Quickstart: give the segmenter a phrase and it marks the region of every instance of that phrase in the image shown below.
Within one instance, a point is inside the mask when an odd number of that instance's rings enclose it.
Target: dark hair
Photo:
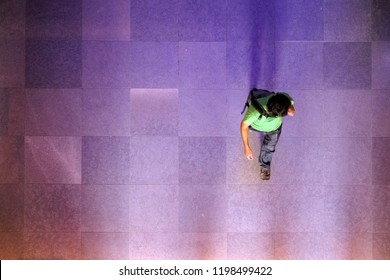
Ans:
[[[277,93],[269,99],[267,104],[268,112],[271,117],[278,117],[282,116],[282,117],[287,115],[289,107],[291,106],[291,102],[289,98],[285,95],[281,93]]]

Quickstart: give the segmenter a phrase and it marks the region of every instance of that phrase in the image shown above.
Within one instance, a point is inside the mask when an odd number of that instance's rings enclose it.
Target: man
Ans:
[[[257,99],[257,104],[261,106],[260,109],[252,103],[249,107],[241,123],[241,135],[244,146],[245,157],[249,160],[254,160],[253,154],[248,141],[248,133],[249,129],[264,133],[264,138],[260,152],[259,158],[260,170],[260,175],[262,180],[270,180],[271,165],[271,161],[282,130],[282,118],[287,115],[293,117],[295,113],[294,102],[292,98],[287,93],[272,93],[271,93]]]

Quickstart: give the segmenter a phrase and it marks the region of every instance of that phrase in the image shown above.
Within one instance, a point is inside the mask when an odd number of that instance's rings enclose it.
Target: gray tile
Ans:
[[[82,144],[82,182],[85,184],[125,184],[129,183],[130,163],[130,139],[127,137],[83,137]]]
[[[8,96],[8,123],[7,125],[8,135],[13,136],[25,136],[25,125],[26,99],[24,89],[20,88],[10,88],[8,89],[0,89],[0,92],[5,92]]]
[[[9,113],[9,95],[4,89],[0,89],[0,135],[5,136],[8,134]]]
[[[129,232],[129,190],[128,186],[114,186],[102,185],[98,186],[87,185],[82,186],[81,195],[81,232]]]
[[[325,91],[324,96],[328,101],[326,107],[327,109],[323,111],[324,127],[323,136],[328,137],[370,137],[371,135],[372,112],[373,112],[371,92],[362,90],[339,90],[335,91]]]
[[[389,91],[374,91],[372,95],[372,102],[373,106],[372,117],[372,137],[390,137],[390,112],[388,109],[390,105],[390,96]]]
[[[166,232],[173,233],[177,233],[179,229],[179,185],[138,185],[130,187],[129,213],[130,221],[130,225],[129,232],[141,232],[162,233]]]
[[[0,40],[0,62],[1,60],[0,69],[0,87],[5,88],[9,88],[13,87],[16,88],[20,88],[24,87],[25,83],[25,65],[26,67],[25,58],[25,42],[22,40],[14,41],[4,40]]]
[[[373,259],[376,260],[389,260],[390,258],[390,233],[374,233],[373,236]]]
[[[131,135],[148,135],[171,136],[178,136],[178,127],[179,117],[178,113],[179,99],[179,93],[177,89],[131,89],[130,100],[130,129]]]
[[[182,41],[224,41],[226,38],[226,24],[227,20],[226,13],[226,0],[216,0],[211,2],[205,1],[186,1],[180,0],[179,29],[179,39]]]
[[[303,0],[299,1],[277,0],[275,2],[275,16],[276,20],[275,31],[277,40],[294,41],[319,41],[323,40],[323,32],[324,28],[323,17],[323,0]]]
[[[25,156],[26,176],[26,183],[41,183],[76,184],[81,184],[81,137],[58,137],[48,136],[46,137],[26,137],[25,142],[25,146],[26,152]]]
[[[179,136],[226,136],[227,116],[227,98],[225,90],[192,90],[184,89],[180,91],[179,114]]]
[[[60,232],[58,233],[26,233],[24,237],[24,260],[77,260],[81,258],[81,234],[74,232]]]
[[[371,6],[370,1],[364,0],[347,1],[331,0],[324,1],[324,37],[325,41],[346,41],[350,42],[357,41],[370,41],[371,37]]]
[[[390,158],[389,154],[390,146],[390,138],[373,138],[372,149],[372,181],[374,185],[386,185],[390,184],[390,173],[387,171],[390,170]]]
[[[264,0],[229,0],[227,3],[227,39],[230,41],[245,40],[247,41],[274,40],[275,34],[275,12],[274,3]]]
[[[130,144],[130,182],[134,184],[178,184],[179,178],[179,142],[177,137],[148,136],[140,137],[132,137]]]
[[[25,10],[26,0],[5,0],[0,2],[0,17],[2,20],[0,27],[0,40],[17,40],[24,39],[25,33]]]
[[[22,260],[24,259],[24,255],[23,232],[21,231],[19,232],[0,232],[0,258],[3,260]]]
[[[28,40],[26,43],[26,88],[76,88],[81,87],[82,65],[82,47],[80,41],[72,40],[48,41]]]
[[[173,42],[178,41],[179,35],[179,10],[180,12],[179,0],[168,0],[164,1],[146,0],[131,0],[131,39],[134,41],[168,41]]]
[[[252,233],[228,233],[227,241],[228,251],[227,253],[228,259],[245,260],[269,260],[275,258],[274,249],[274,238],[272,233]]]
[[[23,210],[24,208],[24,202],[23,185],[0,185],[0,232],[15,232],[23,230],[24,222]]]
[[[390,24],[390,2],[383,0],[373,0],[372,3],[371,14],[372,12],[372,41],[390,41],[390,31],[388,27]]]
[[[179,137],[179,184],[184,185],[196,185],[200,184],[213,185],[225,184],[226,180],[226,142],[224,138],[218,137]]]
[[[227,96],[227,128],[226,135],[232,137],[240,137],[240,124],[245,114],[241,114],[248,96],[249,90],[229,90],[231,89],[225,91]]]
[[[115,40],[128,41],[130,38],[130,0],[116,0],[107,2],[103,0],[86,0],[82,2],[82,34],[83,40]]]
[[[58,0],[51,1],[45,0],[30,0],[26,2],[26,37],[30,39],[81,39],[82,23],[82,0],[72,0],[65,2]]]
[[[275,259],[282,260],[320,260],[324,259],[324,252],[323,233],[308,233],[303,232],[301,233],[275,233]]]
[[[179,194],[179,214],[180,232],[187,233],[195,232],[198,233],[213,233],[217,232],[222,233],[227,231],[226,214],[227,201],[225,185],[180,185]]]
[[[180,259],[187,260],[222,260],[227,258],[227,238],[226,233],[190,233],[182,235],[179,245],[181,249],[180,255]]]
[[[179,66],[178,57],[178,43],[164,42],[132,42],[131,46],[130,67],[131,87],[148,88],[154,87],[155,88],[176,88],[178,84],[178,80],[179,76],[178,71]]]
[[[371,89],[371,43],[354,43],[349,42],[347,43],[324,43],[324,87],[330,89]]]
[[[226,83],[226,42],[180,42],[179,47],[179,58],[180,62],[179,66],[180,86],[182,88],[211,89],[220,89],[225,87]]]
[[[275,54],[276,55],[275,68],[275,86],[284,90],[297,89],[315,89],[322,88],[323,78],[323,46],[321,43],[305,42],[277,42]]]
[[[390,78],[389,80],[390,72],[390,42],[373,42],[372,45],[372,89],[390,89]]]
[[[85,260],[125,260],[129,259],[129,233],[82,233],[81,238],[81,258]]]
[[[47,136],[79,136],[81,132],[81,90],[73,89],[65,89],[61,90],[57,89],[31,89],[26,91],[26,135]]]
[[[230,88],[247,90],[254,87],[261,88],[273,88],[275,80],[275,42],[269,41],[250,42],[244,41],[227,41],[226,68],[227,84]]]
[[[24,182],[24,142],[22,137],[16,137],[0,136],[0,184],[16,184]]]
[[[80,230],[80,187],[75,185],[46,185],[30,184],[26,186],[25,195],[25,230],[28,232],[76,232]]]
[[[324,167],[325,184],[330,185],[366,185],[371,183],[371,165],[372,161],[371,154],[371,149],[372,143],[371,138],[328,138],[324,139],[326,147],[318,158],[323,161]]]
[[[106,41],[83,41],[82,82],[82,86],[85,88],[127,88],[131,86],[130,65],[131,64],[130,59],[123,59],[131,57],[130,46],[130,42]]]
[[[130,93],[128,89],[84,89],[82,95],[82,134],[86,136],[130,136],[130,126],[129,122],[130,116]]]
[[[325,187],[325,218],[323,221],[326,232],[339,232],[343,233],[348,232],[353,233],[372,232],[373,217],[372,208],[372,187],[369,185],[334,185]]]
[[[390,185],[378,185],[374,187],[373,194],[372,210],[373,214],[373,232],[390,232]]]

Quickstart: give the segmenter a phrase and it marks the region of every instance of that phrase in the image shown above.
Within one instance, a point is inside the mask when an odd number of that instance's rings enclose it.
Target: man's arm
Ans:
[[[293,117],[295,114],[295,109],[293,105],[291,105],[288,110],[288,116],[289,116]]]
[[[244,147],[244,151],[245,155],[248,160],[253,160],[253,156],[252,151],[249,145],[248,138],[249,125],[245,124],[242,120],[241,125],[241,135]]]

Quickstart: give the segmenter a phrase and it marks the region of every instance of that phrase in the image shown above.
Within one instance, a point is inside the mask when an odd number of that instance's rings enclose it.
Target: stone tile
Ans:
[[[177,88],[179,77],[178,43],[164,42],[133,42],[131,45],[130,68],[131,86],[141,88]]]
[[[349,42],[347,43],[324,43],[324,87],[328,89],[371,89],[371,43],[361,43]]]
[[[25,37],[25,4],[26,6],[25,0],[5,0],[0,2],[0,17],[2,20],[0,26],[0,40],[23,40]]]
[[[200,233],[226,232],[227,221],[226,220],[226,212],[227,204],[226,189],[226,185],[180,185],[179,194],[179,214],[180,232],[187,233],[193,232]]]
[[[376,260],[389,260],[390,258],[390,233],[374,233],[373,236],[373,259]]]
[[[7,120],[8,120],[7,126],[8,136],[25,136],[25,126],[26,104],[26,99],[24,89],[20,88],[10,88],[8,89],[0,89],[0,92],[5,92],[6,95],[8,95],[8,116]]]
[[[80,137],[51,137],[25,137],[25,146],[26,152],[25,157],[26,179],[26,183],[45,183],[50,184],[54,183],[61,184],[81,184],[81,141]]]
[[[82,117],[81,112],[81,91],[76,89],[31,89],[26,91],[26,135],[47,136],[78,136],[81,132],[81,121]]]
[[[283,90],[298,89],[317,89],[322,88],[323,78],[323,46],[321,43],[303,42],[277,42],[275,54],[276,58],[275,67],[275,84],[278,88],[282,88]]]
[[[274,40],[275,34],[275,9],[272,2],[264,0],[229,0],[227,3],[227,39],[230,41],[244,40],[249,41]]]
[[[124,59],[131,57],[130,46],[130,42],[100,41],[83,41],[82,82],[82,88],[127,88],[131,86],[131,82],[130,67],[131,63],[130,59]]]
[[[325,187],[325,218],[323,221],[326,232],[338,232],[344,233],[348,232],[353,233],[372,232],[373,217],[372,204],[372,187],[369,185],[333,185]]]
[[[129,183],[130,161],[130,139],[127,137],[83,137],[82,144],[82,180],[83,184],[125,184]]]
[[[184,234],[181,236],[180,245],[181,250],[179,255],[181,260],[222,260],[227,258],[227,237],[225,233],[190,233],[188,234]]]
[[[63,232],[59,233],[29,233],[25,234],[24,241],[24,260],[77,260],[81,258],[81,234],[74,232]]]
[[[81,194],[81,232],[129,232],[129,190],[128,186],[114,186],[102,185],[98,186],[86,185],[82,187]]]
[[[372,94],[372,104],[373,108],[372,115],[372,137],[390,137],[390,112],[388,109],[390,105],[390,96],[389,91],[374,91],[374,94]]]
[[[9,95],[4,89],[0,89],[0,135],[5,136],[8,134],[9,113]]]
[[[269,260],[275,258],[274,251],[274,239],[272,233],[228,233],[227,242],[228,249],[227,256],[228,259],[245,260]]]
[[[24,202],[23,198],[24,196],[23,189],[23,185],[0,185],[0,232],[15,232],[23,230],[24,222],[23,210],[24,208]]]
[[[323,0],[301,0],[299,1],[275,0],[275,18],[277,19],[275,32],[277,40],[284,41],[322,41],[324,28],[323,17]]]
[[[76,232],[80,230],[80,187],[73,185],[44,185],[30,184],[26,186],[25,195],[25,230],[28,232]]]
[[[180,87],[183,88],[210,89],[223,89],[226,85],[226,42],[180,42],[179,47],[179,58],[180,62],[179,69]]]
[[[137,185],[130,187],[129,213],[130,219],[130,232],[151,232],[156,233],[161,232],[166,232],[177,233],[179,229],[179,185]]]
[[[25,83],[25,65],[26,67],[25,58],[25,42],[22,40],[14,41],[10,41],[0,40],[0,62],[1,60],[0,69],[0,87],[5,88],[9,88],[13,87],[16,88],[20,88],[24,87]]]
[[[88,136],[130,136],[130,126],[129,122],[130,114],[130,93],[128,89],[84,89],[82,95],[82,134]]]
[[[372,210],[373,214],[373,232],[390,232],[390,185],[378,185],[374,187],[373,194]]]
[[[320,260],[324,259],[324,252],[323,233],[308,233],[303,232],[301,233],[275,233],[275,259],[282,260]]]
[[[0,232],[0,258],[3,260],[23,260],[23,251],[24,247],[23,242],[23,232],[21,231],[19,232]]]
[[[179,142],[178,137],[146,136],[142,137],[132,137],[130,144],[130,182],[134,184],[178,184],[179,178]]]
[[[226,24],[227,20],[226,13],[226,0],[204,1],[186,1],[180,0],[179,27],[179,37],[180,41],[226,41]]]
[[[371,37],[371,6],[370,1],[362,0],[348,1],[328,0],[324,2],[324,37],[325,41],[344,41],[348,42],[361,41],[370,41]]]
[[[22,137],[16,137],[0,136],[0,184],[16,184],[24,182],[24,142]]]
[[[227,41],[226,66],[227,84],[229,88],[247,90],[254,87],[261,88],[267,88],[269,89],[274,87],[275,77],[275,43],[270,41],[249,42],[243,41]]]
[[[213,185],[226,184],[226,139],[219,137],[181,137],[179,140],[179,185],[196,185],[200,184]]]
[[[179,35],[179,12],[180,8],[178,0],[154,1],[156,0],[131,0],[131,39],[134,41],[166,41],[173,42],[178,41]]]
[[[184,89],[180,91],[179,114],[179,136],[226,136],[227,116],[227,98],[225,90],[194,90]]]
[[[324,96],[328,101],[326,106],[328,109],[323,112],[324,125],[323,136],[328,137],[371,137],[371,128],[373,107],[372,106],[372,99],[370,91],[362,90],[338,90],[336,91],[325,91]]]
[[[72,0],[65,2],[58,0],[51,1],[47,0],[30,0],[26,2],[26,37],[29,39],[81,39],[82,25],[82,0]]]
[[[299,185],[289,184],[291,185],[281,185],[277,187],[274,199],[276,200],[275,207],[275,232],[291,232],[295,233],[302,232],[322,232],[325,215],[324,208],[324,188],[320,185],[309,184]]]
[[[265,188],[258,185],[228,185],[227,222],[228,232],[232,233],[235,232],[245,233],[270,232],[274,231],[276,222],[275,215],[275,209],[273,201],[275,198],[275,185],[271,188]]]
[[[81,87],[82,63],[82,49],[81,42],[73,40],[51,41],[40,41],[28,40],[26,43],[26,88],[76,88]]]
[[[178,113],[179,101],[179,93],[177,89],[131,89],[130,100],[130,129],[131,135],[176,136],[178,135],[178,129],[179,117]]]
[[[372,89],[390,89],[390,82],[388,77],[390,76],[390,42],[373,42],[372,45]]]
[[[81,259],[88,260],[125,260],[129,259],[129,233],[82,233],[81,238]]]
[[[227,136],[234,137],[240,137],[240,124],[244,116],[244,112],[242,115],[241,113],[243,109],[248,96],[249,90],[226,90],[227,100]]]
[[[366,185],[371,183],[371,162],[372,164],[371,149],[372,143],[371,138],[327,138],[323,140],[326,142],[326,148],[318,158],[323,161],[324,167],[325,185]]]
[[[128,41],[130,38],[130,0],[116,0],[107,2],[103,0],[84,0],[82,3],[82,34],[83,40],[117,40]]]
[[[389,154],[390,146],[390,138],[373,138],[372,147],[372,183],[375,185],[390,185],[390,174],[388,171],[390,168],[390,158]]]
[[[372,21],[372,41],[390,41],[390,31],[388,27],[390,24],[390,3],[385,0],[373,0],[372,3],[371,13]]]
[[[372,239],[372,233],[324,233],[324,259],[329,260],[372,260],[372,250],[373,246]]]

